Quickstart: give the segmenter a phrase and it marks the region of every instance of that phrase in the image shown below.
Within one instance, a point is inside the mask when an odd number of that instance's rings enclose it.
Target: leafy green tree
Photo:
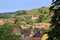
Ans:
[[[43,13],[43,10],[39,9],[38,10],[39,13]]]
[[[39,19],[38,21],[41,22],[44,20],[45,20],[45,18],[44,14],[40,14]]]
[[[33,22],[33,20],[29,17],[27,17],[25,21],[26,21],[27,24],[32,24]]]
[[[17,11],[17,13],[16,11],[17,15],[21,15],[26,14],[26,11],[24,10],[20,11]]]
[[[11,29],[12,27],[13,26],[9,23],[7,23],[3,25],[0,25],[0,40],[18,40],[19,38],[19,36],[17,36],[13,33]]]
[[[21,30],[23,28],[20,27],[22,20],[20,18],[16,18],[14,25],[17,29]]]
[[[7,23],[5,24],[0,26],[0,40],[6,40],[11,39],[9,38],[13,35],[10,34],[12,34],[10,30],[11,26],[11,25]]]
[[[32,25],[30,28],[29,26],[29,30],[33,30],[33,29]]]

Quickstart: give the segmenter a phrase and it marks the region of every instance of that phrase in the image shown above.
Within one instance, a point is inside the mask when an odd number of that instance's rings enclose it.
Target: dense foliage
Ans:
[[[7,23],[3,25],[0,25],[0,40],[19,40],[19,36],[15,35],[13,32],[12,26],[13,27],[10,23]]]
[[[54,11],[54,15],[52,16],[52,20],[51,20],[52,26],[54,26],[54,28],[52,30],[48,32],[48,35],[49,37],[48,40],[60,40],[60,0],[53,0],[53,3],[54,5],[53,5],[50,7],[50,10],[53,10]],[[55,7],[57,7],[55,8]],[[56,9],[57,8],[57,9]]]

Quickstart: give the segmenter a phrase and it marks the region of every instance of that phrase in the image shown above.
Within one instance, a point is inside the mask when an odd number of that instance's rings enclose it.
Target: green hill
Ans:
[[[32,9],[32,10],[20,10],[20,11],[16,11],[16,12],[0,13],[0,19],[15,19],[15,20],[19,20],[21,23],[23,21],[28,23],[30,22],[31,23],[31,22],[33,23],[39,23],[39,22],[50,22],[51,21],[51,18],[53,14],[53,12],[49,13],[49,7],[41,7],[41,8]],[[35,16],[35,17],[38,17],[38,19],[35,20],[32,20],[33,18],[31,18]],[[33,21],[33,22],[32,21]]]

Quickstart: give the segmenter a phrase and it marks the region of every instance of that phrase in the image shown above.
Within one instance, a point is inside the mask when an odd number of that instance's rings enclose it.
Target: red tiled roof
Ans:
[[[18,31],[15,27],[13,30],[14,33],[18,33]]]

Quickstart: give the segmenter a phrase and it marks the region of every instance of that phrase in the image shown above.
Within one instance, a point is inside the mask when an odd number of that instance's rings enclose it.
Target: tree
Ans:
[[[20,18],[16,18],[14,25],[14,26],[20,30],[23,28],[20,27],[22,20]]]
[[[16,11],[17,15],[21,15],[26,14],[26,11],[24,10],[20,11],[17,11],[17,13]]]
[[[11,25],[7,23],[3,25],[0,25],[0,40],[8,40],[9,39],[10,40],[11,37],[13,37],[12,34],[11,30],[10,32],[11,26]]]
[[[52,0],[53,3],[51,4],[53,4],[50,8],[50,10],[54,8],[56,5],[57,7],[57,9],[60,4],[60,0]]]
[[[39,17],[38,21],[41,22],[47,18],[45,16],[42,12],[39,16]]]
[[[19,40],[19,38],[20,36],[15,35],[12,31],[12,29],[11,31],[12,25],[9,23],[7,23],[3,25],[0,25],[0,40]]]
[[[32,24],[33,23],[33,19],[32,21],[31,17],[26,17],[26,20],[25,20],[27,24]]]
[[[33,29],[32,25],[30,28],[29,26],[29,30],[33,30]]]
[[[57,9],[52,9],[56,6],[59,6],[60,4],[60,0],[53,0],[53,4],[55,4],[51,6],[50,9],[51,10],[55,11],[54,12],[54,16],[53,14],[51,22],[53,24],[51,26],[55,27],[50,31],[48,32],[49,38],[46,40],[60,40],[60,7],[57,7]]]

